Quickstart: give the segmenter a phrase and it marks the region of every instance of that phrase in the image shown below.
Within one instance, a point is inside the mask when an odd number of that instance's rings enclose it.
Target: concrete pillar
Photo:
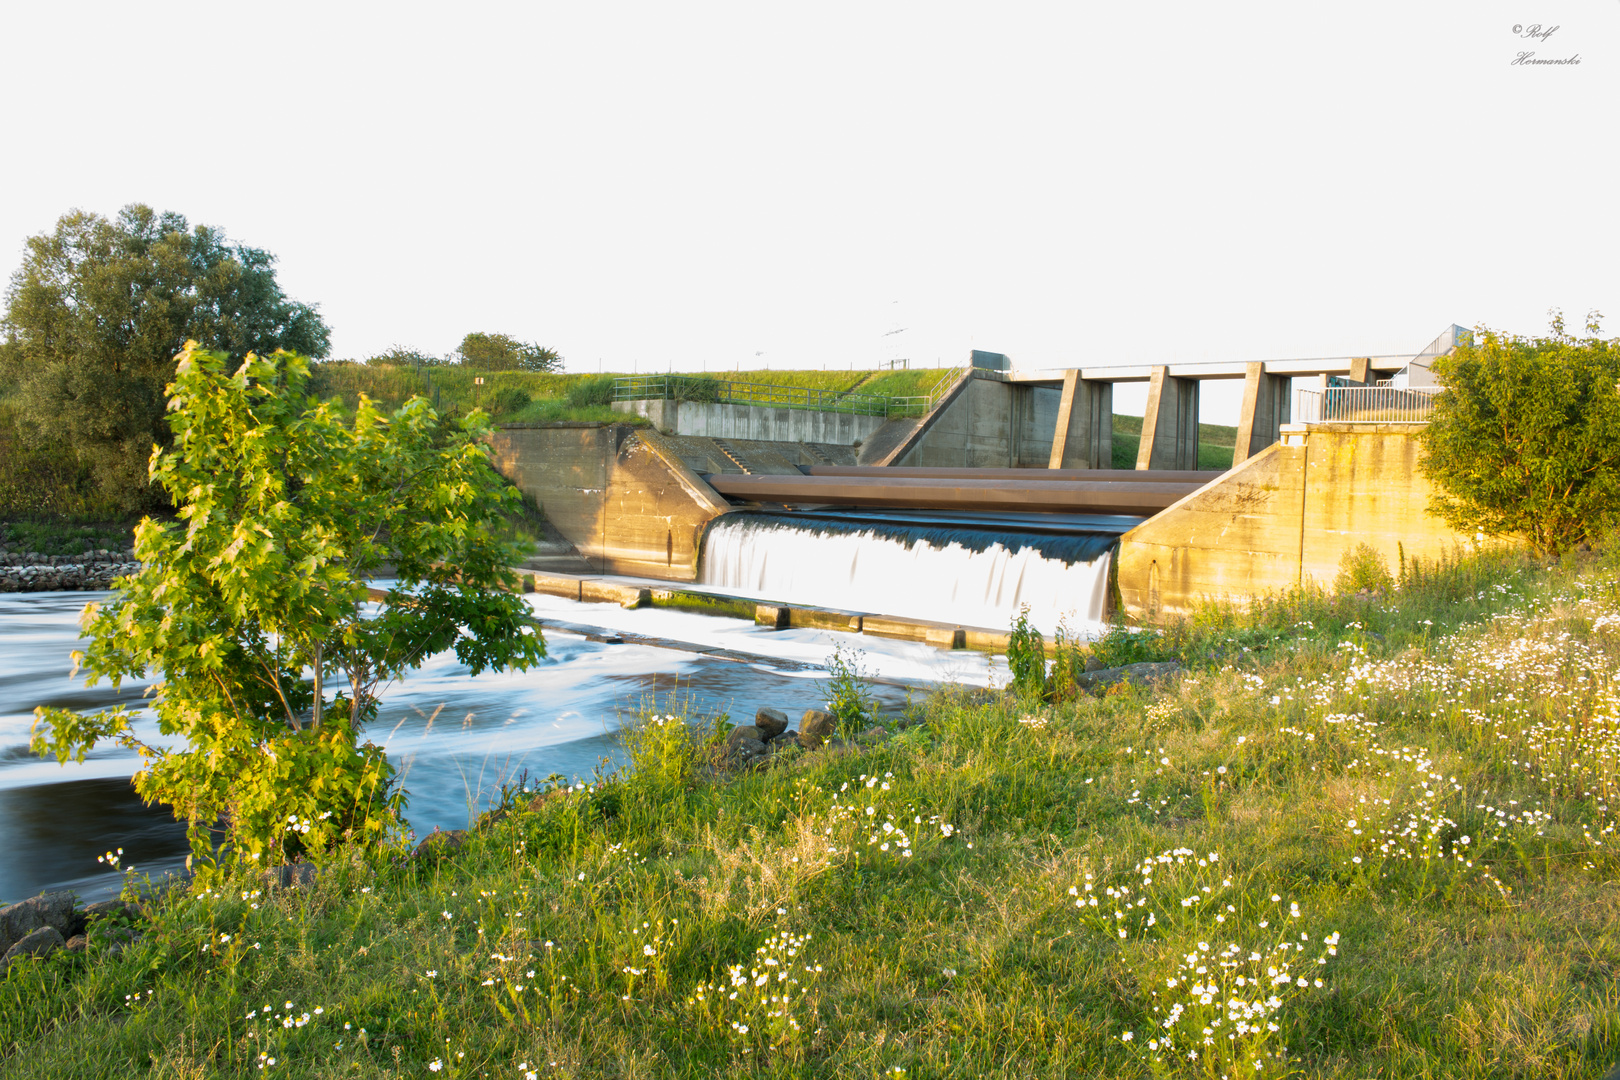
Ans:
[[[1262,362],[1250,362],[1246,366],[1244,395],[1237,433],[1233,464],[1238,465],[1278,440],[1280,436],[1280,425],[1290,422],[1291,410],[1289,377],[1266,374]]]
[[[1112,383],[1082,380],[1077,369],[1065,373],[1048,468],[1081,468],[1104,469],[1112,467]]]
[[[1195,380],[1170,377],[1165,366],[1152,368],[1136,469],[1191,470],[1197,468],[1199,383]]]
[[[1373,380],[1370,357],[1351,358],[1348,381],[1353,384],[1371,387]]]

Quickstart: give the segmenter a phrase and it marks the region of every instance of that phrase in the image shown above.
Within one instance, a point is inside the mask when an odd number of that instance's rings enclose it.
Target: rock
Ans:
[[[0,974],[4,974],[16,959],[26,956],[44,958],[65,944],[64,938],[54,926],[44,926],[29,933],[13,944],[0,959]]]
[[[88,944],[88,937],[83,934],[79,934],[67,939],[64,948],[71,953],[80,953],[86,951]]]
[[[451,830],[443,831],[435,829],[413,849],[411,858],[421,858],[425,857],[442,858],[458,849],[465,843],[467,835],[466,830]]]
[[[75,919],[73,894],[67,890],[42,894],[0,909],[0,954],[5,953],[15,944],[44,927],[54,928],[61,937],[72,932]]]
[[[92,921],[108,918],[122,918],[132,922],[140,919],[141,913],[138,905],[124,900],[114,899],[93,903],[85,906],[81,913],[86,921]]]
[[[1147,685],[1169,676],[1181,668],[1180,663],[1175,661],[1140,663],[1085,672],[1076,676],[1076,685],[1084,689],[1105,687],[1116,683],[1127,682],[1139,685]]]
[[[806,710],[801,719],[798,731],[799,744],[807,749],[818,749],[837,729],[837,719],[823,710]]]
[[[797,732],[785,732],[769,740],[768,749],[773,752],[784,749],[801,747]]]
[[[886,741],[891,737],[889,731],[883,727],[874,725],[859,733],[855,738],[856,743],[863,746],[870,746],[879,744]]]
[[[763,750],[764,737],[759,729],[753,726],[740,726],[732,729],[727,735],[726,744],[728,752],[737,752],[740,748],[749,753],[756,753]],[[752,748],[743,747],[747,743],[757,744]]]
[[[316,882],[318,875],[316,867],[309,863],[285,864],[265,871],[267,883],[282,888],[307,888]]]
[[[538,811],[553,800],[561,799],[567,795],[569,789],[563,788],[555,788],[536,795],[529,801],[528,808],[531,812]]]
[[[133,927],[117,925],[105,925],[95,929],[96,945],[97,949],[115,957],[140,938],[141,934]]]
[[[1089,673],[1098,671],[1105,670],[1106,666],[1102,661],[1095,656],[1087,656],[1084,665],[1084,671]]]
[[[788,725],[788,719],[785,713],[780,710],[768,707],[761,707],[756,714],[755,725],[764,741],[769,741],[785,732]]]
[[[507,810],[497,808],[484,813],[477,819],[476,828],[480,830],[491,828],[503,821],[507,816]]]

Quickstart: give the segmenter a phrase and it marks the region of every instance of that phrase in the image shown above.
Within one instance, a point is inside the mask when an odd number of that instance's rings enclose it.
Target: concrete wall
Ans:
[[[1140,621],[1188,613],[1203,598],[1242,602],[1312,581],[1331,587],[1346,552],[1365,542],[1381,553],[1394,574],[1402,549],[1407,558],[1436,559],[1469,540],[1426,513],[1431,485],[1418,469],[1417,424],[1349,425],[1324,424],[1293,433],[1121,537],[1118,565],[1119,598],[1127,615]]]
[[[850,446],[866,441],[887,422],[885,417],[848,414],[731,403],[679,402],[672,400],[615,401],[614,410],[646,417],[659,432],[670,435],[703,436],[731,439],[822,443]]]
[[[538,503],[552,525],[574,545],[594,570],[680,581],[695,581],[702,527],[731,507],[707,486],[651,433],[625,425],[558,424],[532,427],[510,426],[497,430],[492,447],[498,469]]]
[[[1034,386],[974,378],[943,406],[927,428],[891,465],[931,467],[1047,467],[1058,417],[1061,393],[1058,387]]]

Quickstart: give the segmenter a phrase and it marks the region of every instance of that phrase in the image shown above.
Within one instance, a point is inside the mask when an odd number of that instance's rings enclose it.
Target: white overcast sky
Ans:
[[[275,254],[287,293],[318,305],[332,327],[335,357],[365,357],[397,343],[443,354],[471,330],[503,332],[560,349],[570,370],[683,370],[959,361],[971,347],[1007,352],[1022,366],[1413,353],[1453,322],[1538,334],[1555,304],[1579,327],[1589,307],[1620,317],[1616,176],[1620,73],[1620,0],[1318,4],[837,4],[177,4],[7,4],[0,8],[0,84],[6,102],[0,268],[15,269],[25,241],[72,207],[111,214],[130,201],[176,211]],[[1522,51],[1582,62],[1553,68],[1511,64]],[[1512,32],[1535,25],[1558,28],[1543,41]]]

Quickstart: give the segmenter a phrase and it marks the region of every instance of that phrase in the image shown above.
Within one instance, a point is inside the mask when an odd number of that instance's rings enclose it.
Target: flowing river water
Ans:
[[[546,626],[547,659],[530,672],[468,674],[451,653],[437,655],[383,695],[380,716],[366,734],[389,750],[411,796],[406,817],[417,832],[466,826],[516,775],[586,777],[619,761],[614,730],[644,707],[684,703],[691,715],[725,714],[746,723],[760,705],[781,708],[791,716],[824,703],[825,665],[836,643],[863,653],[875,695],[888,712],[902,709],[909,695],[943,682],[985,686],[991,670],[984,654],[942,652],[920,644],[816,630],[770,631],[745,622],[659,609],[632,610],[533,595],[529,603]],[[128,782],[138,762],[134,753],[111,745],[67,766],[31,755],[28,746],[33,707],[47,705],[89,710],[123,702],[140,705],[145,684],[90,688],[69,674],[80,612],[87,602],[107,599],[106,592],[0,593],[0,904],[52,888],[74,888],[84,900],[113,894],[122,878],[95,861],[98,854],[122,847],[125,864],[156,877],[184,865],[184,830],[163,807],[143,807]],[[136,724],[143,737],[157,737],[149,713]]]

